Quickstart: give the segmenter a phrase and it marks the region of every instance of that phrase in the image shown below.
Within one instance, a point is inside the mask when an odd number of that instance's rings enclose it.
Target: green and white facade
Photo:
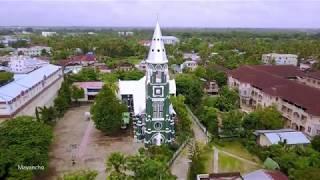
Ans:
[[[147,66],[145,77],[137,81],[119,81],[119,93],[122,99],[128,104],[128,108],[132,110],[132,114],[134,125],[134,136],[137,142],[145,142],[145,145],[159,145],[172,142],[175,136],[174,123],[174,119],[175,113],[169,99],[170,95],[175,95],[175,80],[169,80],[168,62],[159,24],[157,22],[154,32],[148,56],[146,60]]]

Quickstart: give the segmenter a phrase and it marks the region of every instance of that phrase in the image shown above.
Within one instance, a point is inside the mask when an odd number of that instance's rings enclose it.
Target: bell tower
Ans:
[[[146,145],[160,145],[166,143],[172,143],[174,136],[174,121],[172,116],[170,112],[169,89],[169,83],[168,62],[159,23],[157,22],[154,32],[148,56],[146,61],[147,65],[146,76],[146,108],[144,120],[145,124],[144,131],[144,141]]]

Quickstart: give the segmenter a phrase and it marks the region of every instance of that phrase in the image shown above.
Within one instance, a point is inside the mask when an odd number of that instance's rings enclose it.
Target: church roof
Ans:
[[[148,57],[146,61],[147,63],[158,64],[168,63],[168,60],[166,54],[163,40],[159,23],[157,22],[152,39],[149,51]]]

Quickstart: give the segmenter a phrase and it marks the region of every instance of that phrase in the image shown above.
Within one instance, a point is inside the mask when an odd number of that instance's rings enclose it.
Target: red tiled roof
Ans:
[[[62,66],[78,64],[81,64],[81,62],[95,62],[96,60],[96,56],[92,54],[87,54],[85,55],[72,56],[67,59],[63,60],[61,60],[57,63]]]
[[[257,65],[253,67],[255,68],[255,69],[264,71],[270,73],[274,74],[275,75],[288,78],[289,77],[298,77],[296,76],[302,77],[306,74],[297,67],[292,65]]]
[[[320,81],[320,71],[313,71],[315,72],[310,72],[306,73],[306,76],[316,79],[319,79]]]
[[[259,89],[268,94],[279,97],[295,105],[303,108],[307,112],[314,115],[320,115],[320,90],[304,85],[292,80],[287,79],[288,75],[292,76],[295,72],[294,71],[280,72],[279,68],[275,66],[264,66],[266,67],[258,66],[243,66],[237,69],[229,71],[228,74],[239,81],[249,83],[253,86]],[[274,72],[273,69],[277,69]]]

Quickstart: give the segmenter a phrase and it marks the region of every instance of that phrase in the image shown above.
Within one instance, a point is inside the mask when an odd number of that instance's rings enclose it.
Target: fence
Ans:
[[[189,113],[192,117],[192,119],[197,125],[201,130],[207,137],[209,139],[211,139],[212,136],[210,132],[207,131],[207,129],[199,120],[193,113],[187,105],[186,108]]]

